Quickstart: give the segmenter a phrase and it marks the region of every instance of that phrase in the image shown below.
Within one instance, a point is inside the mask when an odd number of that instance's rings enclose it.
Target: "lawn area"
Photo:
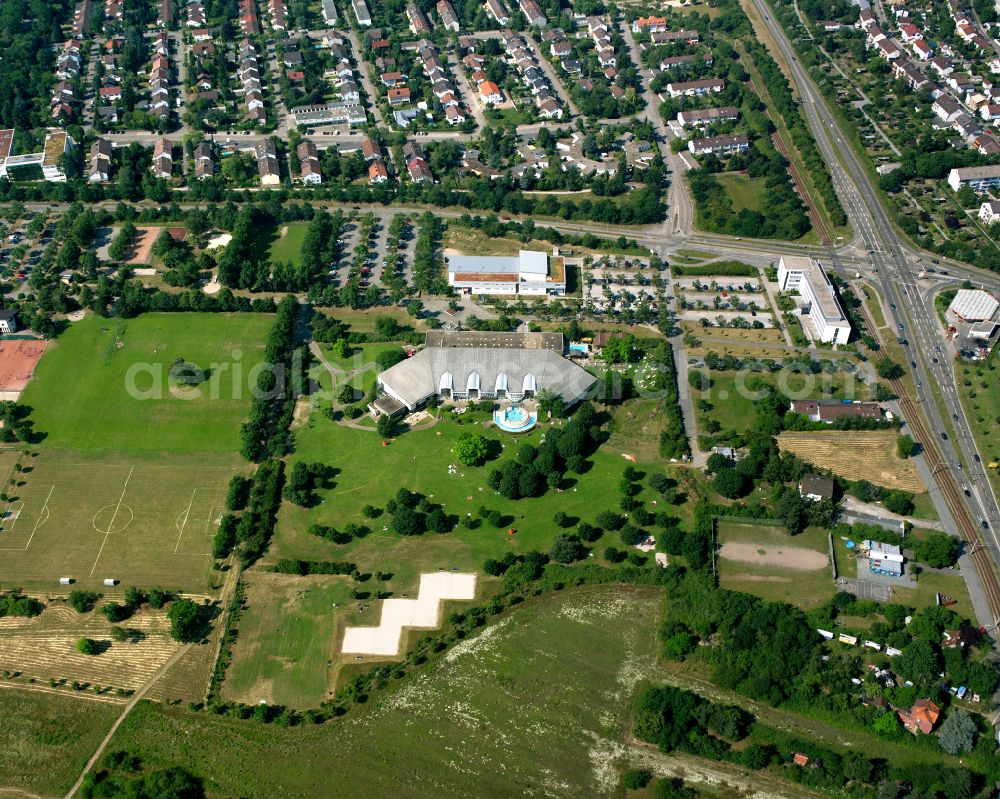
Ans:
[[[743,172],[726,172],[715,174],[716,178],[723,187],[733,204],[733,211],[738,212],[744,209],[753,210],[759,210],[759,201],[765,190],[766,179],[762,177],[754,178],[749,177]]]
[[[101,590],[103,579],[114,578],[149,588],[158,586],[205,594],[215,586],[210,568],[211,541],[223,510],[228,480],[239,469],[247,470],[237,454],[94,453],[60,449],[41,449],[37,457],[22,457],[23,471],[0,526],[0,586],[56,592],[60,577],[74,577],[77,587]]]
[[[268,248],[268,261],[290,263],[294,265],[300,265],[302,247],[309,223],[303,222],[294,222],[274,227],[265,231],[266,241]]]
[[[721,430],[742,430],[749,419],[753,419],[755,415],[755,403],[760,399],[759,386],[764,384],[775,386],[791,399],[869,399],[868,387],[852,375],[841,372],[830,374],[822,373],[818,375],[784,369],[772,374],[717,371],[711,373],[711,385],[707,391],[692,388],[692,396],[696,403],[699,430],[704,430],[705,421],[715,419],[721,426]],[[709,411],[702,411],[697,405],[700,399],[706,399],[712,406]]]
[[[268,314],[149,313],[128,321],[90,316],[74,324],[47,349],[21,402],[32,408],[32,418],[47,447],[64,447],[90,451],[161,452],[238,452],[239,430],[251,402],[250,388],[256,365],[262,360],[264,342],[274,318]],[[168,369],[178,357],[211,372],[207,381],[196,388],[171,387]]]
[[[621,797],[620,773],[627,765],[628,752],[620,744],[628,733],[632,698],[642,681],[657,676],[657,639],[662,593],[655,589],[605,586],[565,591],[532,600],[498,620],[392,690],[379,694],[338,721],[289,729],[144,702],[125,720],[108,750],[126,749],[152,768],[180,764],[204,779],[211,795],[257,797],[436,797],[533,795],[544,785],[548,794],[564,796]]]
[[[53,695],[37,691],[5,688],[0,691],[0,750],[5,754],[0,760],[0,795],[8,795],[4,789],[9,789],[14,797],[39,795],[48,796],[63,795],[70,787],[120,712],[120,705],[92,699]]]
[[[763,525],[750,525],[727,522],[718,522],[718,543],[720,547],[717,561],[721,587],[753,594],[770,601],[782,601],[807,609],[817,606],[834,594],[835,590],[829,565],[827,531],[817,528],[808,528],[799,535],[791,536],[782,529]]]
[[[322,502],[309,509],[285,503],[281,509],[274,543],[264,560],[270,563],[282,558],[353,561],[362,570],[393,572],[385,587],[397,594],[416,591],[421,573],[439,569],[481,570],[483,562],[509,551],[548,550],[554,533],[552,518],[560,509],[573,519],[592,521],[599,511],[617,505],[617,492],[609,495],[609,487],[617,488],[623,469],[629,464],[618,449],[606,443],[591,459],[592,467],[582,475],[568,474],[561,492],[549,490],[540,497],[511,502],[498,496],[486,485],[487,474],[505,458],[514,457],[519,447],[529,443],[536,445],[550,425],[542,423],[526,435],[501,434],[493,426],[485,430],[487,437],[499,440],[506,449],[499,459],[480,467],[458,467],[456,474],[448,474],[448,465],[457,462],[451,450],[460,433],[467,430],[484,430],[479,423],[486,415],[480,411],[474,424],[461,424],[452,414],[442,411],[440,420],[434,427],[402,433],[386,447],[375,431],[351,429],[315,414],[297,433],[294,460],[322,462],[338,470],[333,487],[316,492]],[[361,513],[366,504],[382,508],[401,486],[425,494],[450,514],[476,516],[479,506],[500,510],[507,518],[499,529],[486,524],[472,531],[461,527],[449,533],[407,537],[382,529],[390,523],[386,513],[372,521]],[[312,523],[341,527],[350,522],[371,526],[371,534],[341,546],[306,533]],[[648,501],[654,497],[651,489],[644,488],[638,499]],[[597,496],[608,496],[607,503],[594,504]],[[609,534],[607,543],[619,543],[616,535]],[[593,545],[598,552],[604,548],[602,540]],[[509,527],[517,528],[514,537],[506,534]]]

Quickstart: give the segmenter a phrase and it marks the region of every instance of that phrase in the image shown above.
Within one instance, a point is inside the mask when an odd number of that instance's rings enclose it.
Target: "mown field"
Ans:
[[[630,759],[626,743],[632,697],[641,681],[655,676],[657,627],[662,594],[658,590],[608,586],[562,592],[530,602],[455,647],[442,659],[399,687],[375,697],[343,719],[323,725],[286,729],[203,714],[193,715],[180,708],[141,703],[121,727],[109,748],[129,750],[151,767],[181,764],[205,779],[212,796],[275,797],[436,797],[552,795],[565,796],[621,796],[620,773]]]
[[[21,690],[4,687],[0,689],[0,778],[0,796],[62,796],[73,783],[120,711],[120,706],[94,699],[59,696],[36,691]]]
[[[273,262],[291,263],[298,266],[301,262],[301,253],[308,226],[306,222],[279,225],[264,232],[263,238],[268,247],[268,259]]]
[[[44,436],[43,446],[96,451],[155,452],[239,452],[239,426],[245,419],[251,399],[249,377],[261,360],[265,338],[273,320],[270,314],[150,314],[127,320],[91,316],[73,325],[49,347],[21,401],[31,408],[36,430]],[[179,357],[211,373],[206,382],[194,389],[170,389],[169,374],[170,365]]]

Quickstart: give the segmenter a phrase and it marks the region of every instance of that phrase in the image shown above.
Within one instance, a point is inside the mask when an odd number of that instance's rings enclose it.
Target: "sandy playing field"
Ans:
[[[800,571],[811,571],[825,569],[828,564],[827,556],[814,550],[797,547],[768,547],[752,543],[728,542],[722,545],[719,554],[723,559],[759,565],[771,566]]]
[[[137,227],[137,234],[136,239],[133,245],[133,257],[126,262],[129,264],[148,264],[151,259],[151,250],[158,236],[163,232],[164,228],[160,227]]]
[[[0,341],[0,392],[5,393],[9,392],[20,393],[31,379],[36,365],[44,352],[47,342],[43,341],[13,340]]]
[[[421,574],[420,587],[417,599],[388,599],[383,602],[379,627],[350,627],[345,630],[342,652],[352,654],[395,656],[399,654],[400,642],[404,628],[436,628],[440,625],[441,602],[450,599],[470,600],[475,597],[476,575],[444,572]]]

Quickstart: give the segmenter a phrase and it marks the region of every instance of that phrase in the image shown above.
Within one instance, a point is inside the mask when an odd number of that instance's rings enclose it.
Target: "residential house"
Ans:
[[[110,140],[98,137],[91,146],[88,181],[93,183],[106,182],[110,179],[112,162],[112,146]]]
[[[436,5],[436,9],[442,21],[442,26],[447,30],[456,33],[460,30],[460,21],[452,3],[447,0],[440,0]]]
[[[300,163],[300,172],[303,183],[314,185],[322,183],[322,177],[316,145],[311,141],[307,140],[303,140],[299,144],[296,150]]]
[[[215,175],[215,162],[211,144],[207,141],[203,139],[193,150],[194,172],[196,180],[205,180],[211,178]]]
[[[263,186],[274,186],[280,184],[280,171],[276,145],[273,138],[267,138],[257,142],[255,146],[255,152],[260,180]]]
[[[484,7],[488,16],[500,25],[505,27],[509,25],[511,20],[509,11],[501,0],[485,0]]]
[[[151,170],[156,177],[167,179],[171,177],[173,168],[172,151],[172,144],[168,139],[161,137],[154,144]]]

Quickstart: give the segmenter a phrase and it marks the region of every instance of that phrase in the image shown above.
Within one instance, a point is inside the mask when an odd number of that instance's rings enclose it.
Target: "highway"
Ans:
[[[940,492],[971,551],[981,554],[976,563],[987,594],[991,626],[1000,618],[1000,592],[994,570],[1000,555],[996,529],[1000,521],[1000,511],[955,388],[956,379],[933,300],[919,290],[917,274],[929,266],[922,254],[905,243],[892,225],[865,170],[796,53],[780,23],[773,16],[765,0],[750,0],[790,68],[810,128],[833,177],[834,185],[855,232],[854,247],[861,247],[871,262],[870,281],[877,287],[886,303],[885,318],[899,338],[907,340],[906,355],[916,366],[913,371],[917,396],[909,397],[902,381],[895,382],[907,423],[922,446]],[[929,386],[939,386],[946,413],[950,414],[957,439],[943,437],[946,427]],[[975,275],[976,282],[988,282],[978,270],[948,266],[960,275]],[[832,250],[829,257],[846,278],[852,277]],[[992,563],[982,559],[980,541],[991,551]],[[962,484],[970,486],[970,497],[961,490]]]

